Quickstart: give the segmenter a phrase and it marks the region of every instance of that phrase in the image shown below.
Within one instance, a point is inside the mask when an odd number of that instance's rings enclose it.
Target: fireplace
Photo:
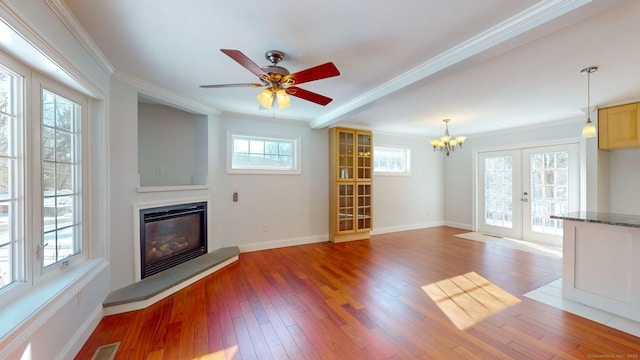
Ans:
[[[197,202],[159,207],[140,209],[140,251],[141,279],[142,279],[207,253],[207,202]]]

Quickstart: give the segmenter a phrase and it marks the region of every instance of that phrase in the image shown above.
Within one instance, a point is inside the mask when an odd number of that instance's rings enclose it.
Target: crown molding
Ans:
[[[44,0],[47,4],[91,56],[103,70],[110,76],[115,70],[114,66],[110,62],[101,50],[89,35],[84,28],[62,0]]]
[[[18,46],[23,46],[21,55],[32,56],[38,58],[29,62],[27,59],[22,59],[18,56],[20,60],[25,62],[34,69],[61,82],[70,87],[89,96],[102,99],[106,98],[106,94],[103,90],[81,71],[56,47],[52,45],[36,26],[25,17],[10,1],[4,0],[0,0],[0,8],[3,17],[7,17],[2,22],[15,33],[15,39],[19,39]],[[28,48],[28,51],[22,51]]]
[[[156,100],[161,103],[175,107],[188,112],[193,112],[210,115],[220,115],[222,112],[218,109],[201,103],[175,93],[157,85],[140,79],[125,73],[115,70],[112,75],[112,78],[123,82],[133,86],[139,89],[139,93],[145,96]]]
[[[368,91],[337,108],[315,119],[310,124],[312,128],[321,128],[333,125],[350,113],[372,102],[443,70],[532,29],[591,2],[591,0],[544,0],[531,7],[471,38],[430,59],[395,78],[380,85]]]

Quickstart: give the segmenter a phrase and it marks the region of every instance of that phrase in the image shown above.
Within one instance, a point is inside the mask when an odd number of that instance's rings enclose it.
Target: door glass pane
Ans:
[[[531,216],[531,230],[535,232],[553,235],[562,235],[562,228],[563,220],[551,219],[551,215],[568,212],[569,206],[568,177],[568,159],[569,155],[568,151],[561,151],[533,154],[531,156],[530,182]]]
[[[484,223],[488,225],[507,228],[513,228],[513,222],[512,195],[513,190],[512,177],[513,179],[512,168],[512,156],[500,156],[502,157],[485,158],[485,171],[484,175],[485,183],[485,200]]]

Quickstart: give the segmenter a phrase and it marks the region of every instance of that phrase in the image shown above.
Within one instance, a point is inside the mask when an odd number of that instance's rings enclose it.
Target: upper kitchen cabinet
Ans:
[[[599,131],[599,148],[605,150],[640,147],[640,120],[639,103],[628,104],[604,108],[599,109],[598,115]]]

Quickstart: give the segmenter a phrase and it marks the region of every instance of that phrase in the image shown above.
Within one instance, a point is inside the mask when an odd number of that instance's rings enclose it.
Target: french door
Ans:
[[[482,152],[478,153],[478,201],[477,222],[479,231],[511,238],[556,243],[561,243],[563,221],[549,218],[551,215],[579,210],[579,144],[568,144]]]

